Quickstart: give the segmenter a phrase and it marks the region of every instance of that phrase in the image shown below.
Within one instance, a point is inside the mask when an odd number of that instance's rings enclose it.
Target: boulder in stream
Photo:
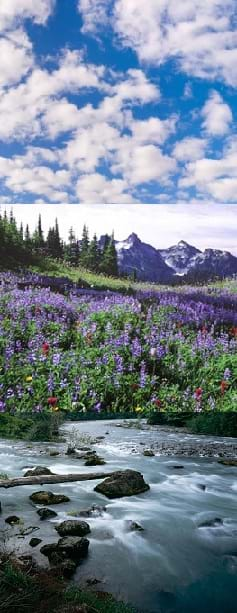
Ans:
[[[143,451],[143,455],[146,457],[154,457],[155,455],[155,453],[150,449],[146,449]]]
[[[35,537],[34,537],[30,540],[29,545],[33,548],[39,545],[42,541],[42,539]]]
[[[129,470],[115,472],[112,476],[108,477],[94,488],[95,491],[104,495],[110,499],[118,498],[127,496],[131,496],[143,493],[150,489],[149,485],[145,482],[142,474],[136,471],[127,469]]]
[[[219,459],[218,462],[218,463],[222,464],[226,466],[237,467],[237,458],[227,458],[223,459]]]
[[[86,460],[85,465],[86,466],[94,466],[105,465],[106,463],[104,459],[98,456],[93,454],[93,455]]]
[[[212,528],[218,527],[223,525],[223,521],[221,518],[217,517],[216,517],[204,521],[198,525],[199,528],[208,527]]]
[[[45,507],[37,510],[37,514],[39,515],[41,520],[44,520],[52,518],[57,516],[57,513],[53,510],[49,509]]]
[[[62,494],[55,494],[49,491],[40,491],[34,493],[30,496],[30,500],[35,503],[44,505],[47,504],[51,505],[52,504],[58,504],[70,501],[69,497],[66,496]]]
[[[23,522],[22,521],[18,516],[13,516],[15,515],[11,516],[10,516],[5,519],[5,522],[12,526],[17,525],[18,525]]]
[[[37,466],[32,469],[27,471],[24,475],[24,477],[36,476],[47,475],[53,475],[53,474],[49,468],[41,466]]]
[[[82,537],[90,533],[90,527],[87,522],[80,520],[66,520],[61,523],[55,526],[55,528],[59,534],[59,535],[63,537],[66,536],[78,536]]]
[[[42,554],[48,557],[50,563],[55,564],[59,564],[61,561],[69,559],[74,561],[78,565],[82,559],[86,557],[87,553],[88,553],[89,543],[88,539],[81,537],[71,537],[66,537],[60,538],[58,542],[44,545],[40,550]]]

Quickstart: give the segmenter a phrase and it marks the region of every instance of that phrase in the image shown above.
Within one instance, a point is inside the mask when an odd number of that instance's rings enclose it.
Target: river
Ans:
[[[26,486],[0,491],[3,512],[0,518],[1,537],[6,541],[6,547],[17,547],[19,551],[29,552],[29,541],[32,535],[22,538],[22,530],[29,526],[40,528],[32,534],[42,539],[45,544],[57,540],[54,523],[70,518],[73,514],[94,504],[106,506],[106,510],[101,516],[87,519],[91,527],[89,556],[77,570],[73,580],[84,586],[91,577],[101,581],[95,588],[112,592],[117,598],[132,603],[140,612],[151,613],[217,613],[235,613],[237,597],[237,468],[218,464],[217,457],[205,458],[205,443],[212,446],[214,456],[216,445],[230,450],[230,455],[236,447],[237,439],[224,439],[218,443],[214,438],[192,436],[172,430],[166,432],[161,428],[140,429],[135,427],[123,427],[122,422],[95,421],[95,422],[68,423],[63,426],[64,437],[77,441],[77,446],[91,446],[91,438],[105,437],[92,446],[108,463],[101,469],[107,471],[129,468],[142,472],[146,481],[150,486],[150,491],[138,496],[109,500],[93,491],[97,482],[91,481],[38,487]],[[84,461],[64,454],[68,443],[57,444],[14,442],[0,440],[0,471],[12,476],[23,475],[27,467],[39,465],[48,467],[55,473],[89,472],[93,469],[84,466]],[[49,521],[41,522],[28,496],[39,489],[49,490],[59,493],[64,493],[70,497],[70,503],[54,506],[59,516]],[[6,516],[16,514],[24,520],[24,525],[10,529],[5,522]],[[30,552],[39,564],[47,564],[38,547]],[[182,447],[187,454],[187,445],[195,454],[198,444],[203,457],[182,455]],[[157,454],[153,457],[144,457],[143,450],[152,446]],[[131,531],[130,521],[138,522],[145,531]],[[60,455],[53,457],[48,454],[52,448],[60,451]],[[214,525],[201,527],[203,523],[218,518]],[[160,454],[164,441],[171,443]]]

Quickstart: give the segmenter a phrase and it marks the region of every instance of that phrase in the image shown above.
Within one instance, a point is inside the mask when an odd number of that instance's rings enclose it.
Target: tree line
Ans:
[[[74,229],[70,228],[67,242],[63,241],[60,235],[58,221],[56,218],[54,226],[49,228],[47,236],[44,236],[41,215],[39,215],[38,222],[33,233],[31,234],[28,223],[24,229],[22,222],[19,227],[11,209],[10,215],[0,213],[0,264],[10,265],[17,262],[23,265],[32,264],[39,260],[39,258],[48,257],[64,262],[75,267],[80,266],[96,273],[102,273],[113,276],[118,276],[118,264],[114,236],[106,234],[99,241],[95,233],[90,240],[89,231],[85,224],[83,228],[81,239],[77,239]]]

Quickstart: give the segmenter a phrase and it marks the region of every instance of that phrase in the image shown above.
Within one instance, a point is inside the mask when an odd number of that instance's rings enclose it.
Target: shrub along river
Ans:
[[[95,505],[107,508],[94,511],[87,520],[91,529],[89,555],[77,569],[72,581],[85,585],[95,579],[99,582],[95,589],[110,591],[119,599],[130,602],[139,611],[154,613],[184,613],[188,612],[231,613],[236,610],[237,586],[237,467],[219,464],[220,456],[237,457],[237,439],[216,439],[211,437],[188,435],[183,431],[154,427],[139,429],[128,423],[126,428],[121,422],[95,421],[97,422],[68,423],[62,428],[67,442],[56,444],[31,444],[0,440],[0,471],[12,476],[22,476],[29,467],[46,466],[57,474],[99,471],[111,471],[129,468],[141,472],[151,489],[144,494],[111,500],[94,491],[97,481],[37,486],[25,486],[0,491],[2,506],[0,538],[4,540],[8,548],[16,548],[21,552],[30,552],[39,564],[47,564],[47,558],[40,553],[41,545],[58,541],[55,524],[72,518],[83,510]],[[29,499],[30,494],[41,489],[65,494],[70,498],[70,502],[49,506],[57,512],[57,517],[42,522],[36,512],[37,508]],[[79,448],[93,448],[106,462],[106,466],[91,468],[84,465],[85,460],[73,455],[65,455],[69,443]],[[4,521],[11,515],[19,516],[23,522],[13,528]],[[34,550],[29,545],[32,536],[43,540]],[[23,536],[29,527],[37,528],[30,534]],[[142,455],[151,449],[151,456]],[[132,523],[140,524],[140,529]]]

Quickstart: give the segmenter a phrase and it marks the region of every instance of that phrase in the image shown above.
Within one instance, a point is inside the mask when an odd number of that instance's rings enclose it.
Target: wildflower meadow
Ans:
[[[31,415],[47,413],[60,413],[78,416],[118,413],[148,416],[156,412],[177,412],[182,411],[194,413],[237,410],[237,295],[220,289],[188,289],[180,291],[141,291],[132,296],[103,292],[79,292],[75,289],[64,295],[41,286],[37,276],[31,278],[31,284],[22,289],[21,278],[10,273],[2,273],[0,283],[0,413]]]

